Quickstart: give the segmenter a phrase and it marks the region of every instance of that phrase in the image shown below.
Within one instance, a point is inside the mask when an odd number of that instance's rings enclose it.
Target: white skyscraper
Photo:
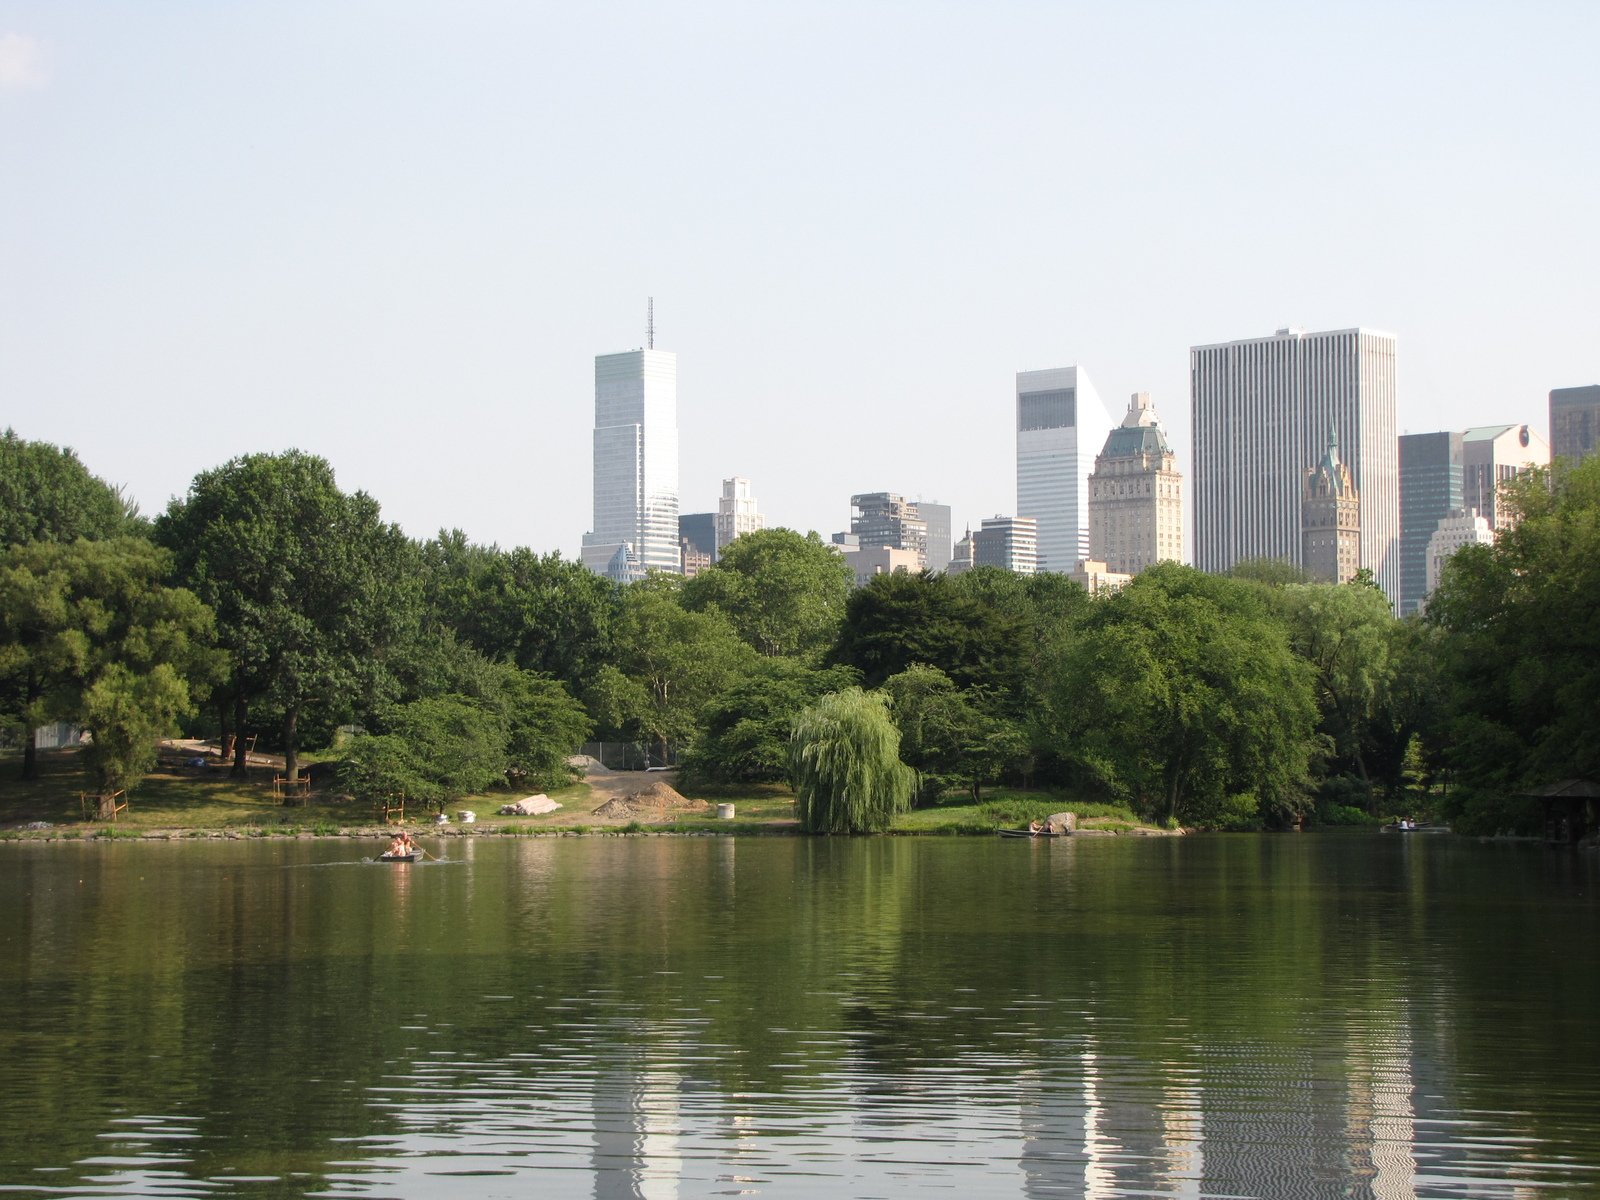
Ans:
[[[596,357],[593,490],[594,528],[583,537],[582,560],[592,570],[623,582],[641,577],[648,570],[679,573],[681,560],[678,532],[679,482],[675,353],[649,349]]]
[[[1037,520],[1038,570],[1070,573],[1089,553],[1088,484],[1096,452],[1113,423],[1085,371],[1076,366],[1020,373],[1016,377],[1017,479],[1017,515]]]
[[[758,510],[758,502],[752,494],[750,481],[742,477],[733,477],[722,481],[722,493],[715,518],[715,530],[716,552],[718,556],[736,538],[743,534],[764,529],[764,518]]]
[[[1271,337],[1191,347],[1194,545],[1195,565],[1205,571],[1220,572],[1251,558],[1279,559],[1300,565],[1302,554],[1302,492],[1305,474],[1323,458],[1332,428],[1361,500],[1360,566],[1370,570],[1391,602],[1400,599],[1398,444],[1396,429],[1396,339],[1389,334],[1358,328],[1316,333],[1284,328]]]

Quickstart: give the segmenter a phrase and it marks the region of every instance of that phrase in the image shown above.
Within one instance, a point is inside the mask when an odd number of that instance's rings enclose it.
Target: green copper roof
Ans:
[[[1102,451],[1103,455],[1116,457],[1137,455],[1143,453],[1168,453],[1170,449],[1164,434],[1158,426],[1148,425],[1144,426],[1124,426],[1113,429],[1109,435]]]

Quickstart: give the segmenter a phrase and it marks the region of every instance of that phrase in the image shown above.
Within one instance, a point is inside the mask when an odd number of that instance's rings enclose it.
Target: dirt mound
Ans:
[[[642,815],[669,815],[708,811],[712,807],[706,801],[686,798],[669,784],[661,781],[653,781],[609,800],[594,810],[594,815],[606,817],[634,817]]]

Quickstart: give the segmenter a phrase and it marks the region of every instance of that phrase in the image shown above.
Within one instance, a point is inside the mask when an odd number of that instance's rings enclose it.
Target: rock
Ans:
[[[1078,827],[1076,813],[1064,811],[1050,815],[1047,819],[1049,827],[1056,832],[1075,833]]]

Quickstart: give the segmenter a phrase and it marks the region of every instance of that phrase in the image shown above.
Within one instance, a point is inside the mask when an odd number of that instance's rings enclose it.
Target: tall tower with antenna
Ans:
[[[654,570],[676,573],[682,569],[678,537],[679,477],[676,395],[676,354],[654,348],[653,297],[647,301],[647,345],[644,349],[595,357],[595,425],[593,439],[593,527],[583,538],[582,560],[591,570],[625,583]]]

